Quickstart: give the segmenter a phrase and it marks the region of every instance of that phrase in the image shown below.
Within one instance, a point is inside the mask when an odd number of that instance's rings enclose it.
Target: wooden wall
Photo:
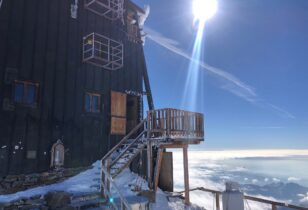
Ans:
[[[50,148],[60,138],[63,142],[66,150],[65,161],[67,167],[71,167],[88,165],[99,159],[120,140],[122,136],[110,135],[110,94],[111,90],[123,92],[127,90],[142,92],[142,74],[144,65],[140,62],[143,58],[142,44],[129,41],[125,32],[125,26],[119,21],[111,21],[86,10],[83,5],[83,0],[79,0],[78,19],[71,18],[70,7],[74,0],[4,0],[0,12],[0,162],[0,175],[27,173],[48,170],[50,163]],[[88,64],[82,63],[82,37],[92,32],[96,32],[122,42],[124,46],[124,66],[121,70],[110,71]],[[31,108],[12,103],[12,84],[5,83],[5,74],[7,68],[17,69],[16,79],[33,81],[39,83],[39,104],[37,108]],[[102,94],[102,114],[88,114],[84,112],[84,97],[85,91],[92,91]],[[11,111],[3,109],[4,100],[10,100],[12,107]],[[32,159],[27,158],[28,151],[36,151],[36,158]]]

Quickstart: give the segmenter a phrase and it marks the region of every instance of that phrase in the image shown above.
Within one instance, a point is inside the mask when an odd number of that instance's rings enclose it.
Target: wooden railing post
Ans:
[[[147,137],[147,177],[148,185],[149,189],[152,189],[152,164],[153,166],[152,157],[152,143],[150,139],[151,131],[151,125],[153,129],[154,127],[153,128],[154,124],[150,125],[150,121],[151,121],[155,113],[154,114],[154,110],[152,111],[148,111],[148,116],[147,122],[148,120]]]
[[[215,193],[216,203],[216,210],[220,210],[220,198],[219,200],[220,196],[219,198],[219,193]]]
[[[170,127],[171,121],[170,117],[171,119],[171,112],[170,114],[171,110],[169,109],[166,110],[167,114],[167,125],[166,129],[167,127],[166,136],[168,139],[170,136],[170,129],[171,125]]]
[[[188,155],[187,148],[188,150],[187,146],[188,147],[186,144],[184,147],[183,145],[183,156],[184,172],[184,176],[185,192],[185,203],[186,205],[190,205],[190,197],[189,193],[190,195],[189,188],[189,177],[188,160]]]

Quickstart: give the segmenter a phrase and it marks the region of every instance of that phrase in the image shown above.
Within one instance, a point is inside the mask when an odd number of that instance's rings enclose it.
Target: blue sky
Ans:
[[[308,148],[308,0],[219,0],[217,14],[206,23],[201,54],[201,60],[200,64],[193,74],[198,77],[188,80],[190,72],[189,68],[193,45],[196,35],[196,30],[193,26],[193,16],[191,10],[191,0],[134,0],[139,6],[150,5],[151,11],[146,23],[145,29],[149,35],[145,45],[145,52],[154,100],[156,108],[174,107],[205,113],[205,126],[206,138],[202,147],[209,149],[220,149],[297,148]],[[184,94],[186,86],[189,93]],[[195,93],[196,99],[191,98]]]

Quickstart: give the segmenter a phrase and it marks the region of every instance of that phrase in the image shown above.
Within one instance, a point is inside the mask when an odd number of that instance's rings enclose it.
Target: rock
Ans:
[[[39,175],[37,174],[29,174],[31,175],[26,175],[25,178],[25,183],[37,183],[39,178]]]
[[[9,175],[3,180],[6,182],[14,182],[18,180],[19,178],[19,176],[15,175]]]
[[[12,183],[8,182],[3,181],[1,184],[1,187],[4,189],[10,189],[11,188],[11,184]]]
[[[68,169],[64,171],[63,174],[64,177],[68,177],[72,176],[76,174],[77,173],[72,170]]]
[[[45,182],[47,179],[49,175],[49,173],[48,172],[44,172],[40,174],[39,181],[41,182]]]
[[[12,183],[12,188],[18,188],[22,186],[24,182],[22,181],[16,181]]]
[[[140,196],[142,196],[148,198],[149,201],[151,202],[155,202],[155,192],[153,191],[148,190],[144,190],[139,193],[137,194]]]
[[[64,206],[66,207],[61,207],[61,210],[75,210],[75,208],[71,206]]]
[[[71,203],[70,194],[69,194],[65,192],[50,192],[45,195],[45,200],[49,209],[54,209],[61,208],[61,209],[66,206],[67,206]]]

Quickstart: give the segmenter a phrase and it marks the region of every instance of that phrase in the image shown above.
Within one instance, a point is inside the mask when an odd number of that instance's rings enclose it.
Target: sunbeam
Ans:
[[[182,108],[188,108],[191,110],[195,110],[196,106],[197,95],[199,83],[199,74],[200,62],[202,50],[203,37],[204,29],[204,24],[200,24],[198,28],[197,35],[194,44],[192,54],[192,60],[189,65],[188,72],[184,88],[184,94],[182,100]]]

